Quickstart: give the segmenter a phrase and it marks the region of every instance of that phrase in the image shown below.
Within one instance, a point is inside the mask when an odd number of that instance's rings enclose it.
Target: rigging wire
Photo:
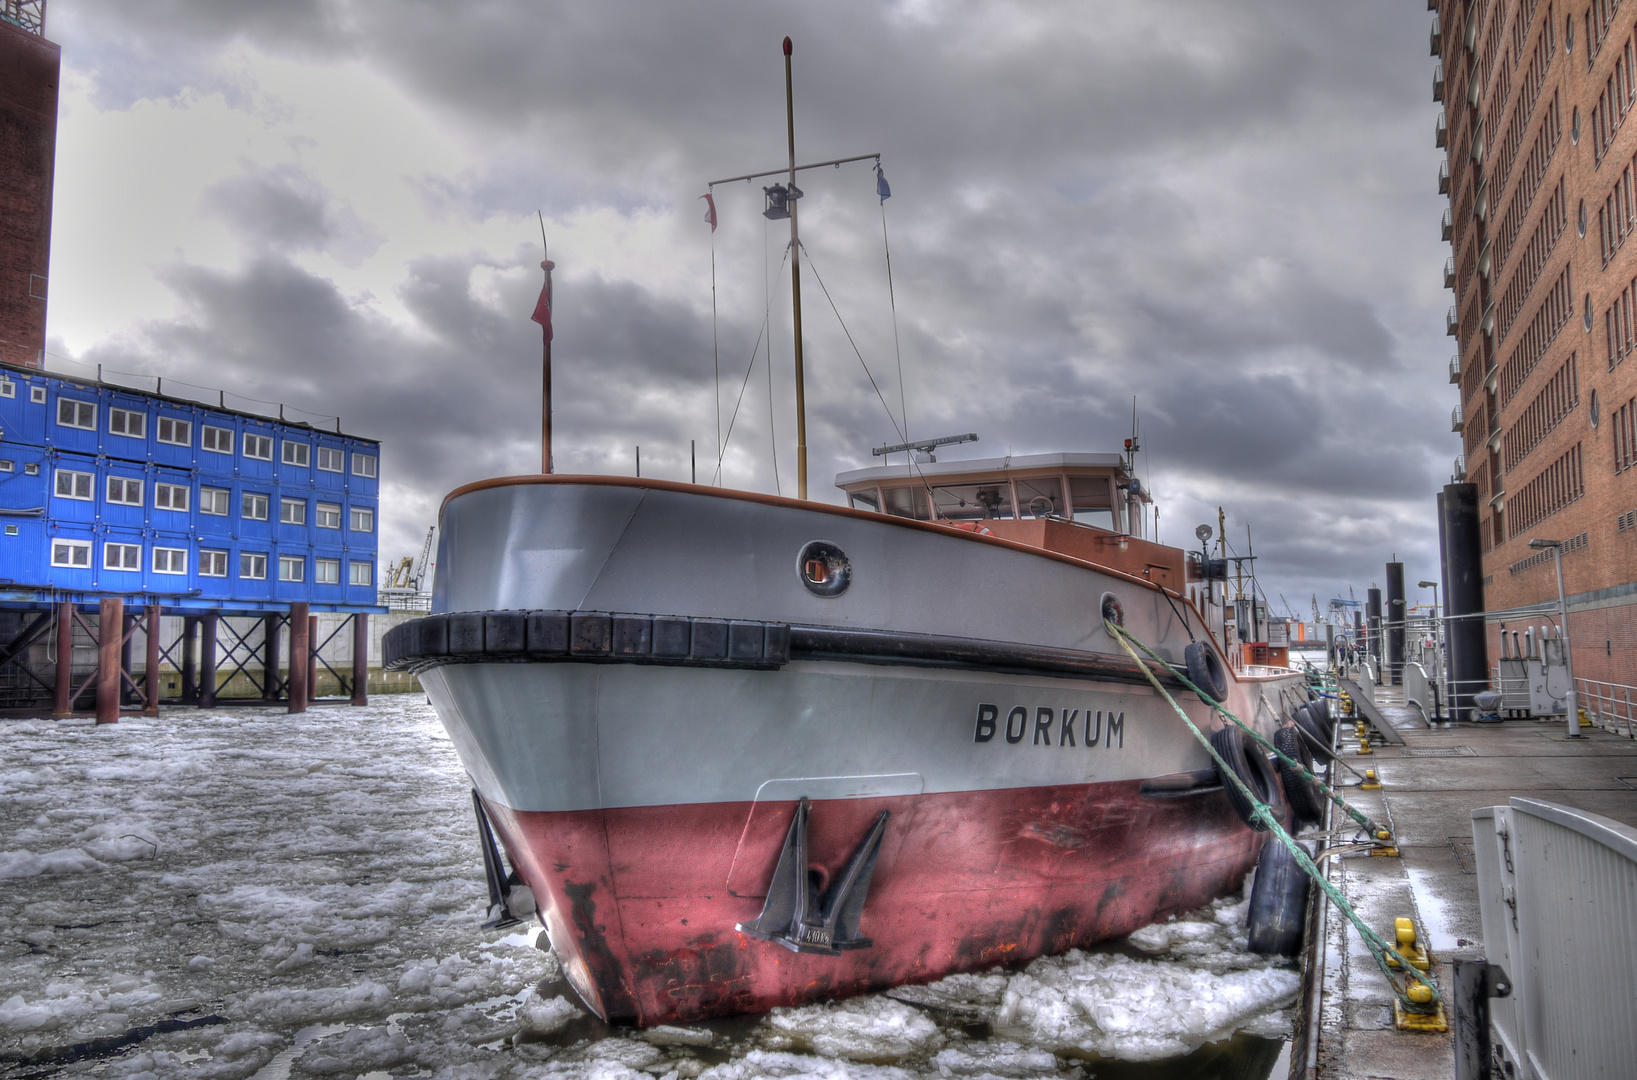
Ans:
[[[720,385],[720,371],[716,261],[714,238],[715,226],[713,221],[710,238],[711,260],[712,325],[713,331],[713,375],[716,418],[716,443],[720,457],[722,445]]]
[[[897,375],[900,387],[902,427],[903,441],[909,442],[906,396],[903,374],[894,288],[884,204],[886,199],[881,199],[880,206],[882,219],[883,241],[892,320]],[[913,465],[913,450],[906,450],[906,467]],[[877,160],[877,170],[879,174],[880,164]]]
[[[770,318],[770,304],[764,314],[764,318],[746,370],[729,424],[719,451],[713,484],[721,479],[726,449],[731,441],[731,437],[756,360],[761,348],[763,338],[767,335]],[[769,342],[769,363],[771,360],[771,346]],[[782,278],[782,261],[779,274]]]

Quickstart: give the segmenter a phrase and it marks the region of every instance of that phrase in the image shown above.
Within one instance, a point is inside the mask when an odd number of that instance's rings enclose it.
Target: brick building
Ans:
[[[60,60],[60,47],[42,37],[45,0],[0,0],[0,362],[28,366],[40,366],[45,342],[46,301]]]
[[[1491,664],[1499,656],[1501,624],[1517,629],[1550,621],[1539,610],[1557,603],[1551,553],[1528,548],[1534,537],[1561,540],[1576,676],[1637,684],[1637,358],[1637,242],[1627,243],[1637,223],[1637,122],[1623,123],[1637,108],[1637,2],[1614,0],[1433,0],[1434,99],[1445,103],[1435,134],[1449,154],[1438,183],[1451,199],[1442,227],[1453,248],[1444,276],[1455,297],[1446,325],[1458,348],[1450,363],[1450,381],[1460,387],[1451,425],[1464,438],[1455,478],[1477,485],[1488,645]]]

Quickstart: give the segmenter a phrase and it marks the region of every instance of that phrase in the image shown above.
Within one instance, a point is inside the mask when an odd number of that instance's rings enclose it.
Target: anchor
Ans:
[[[808,835],[809,799],[801,797],[770,882],[761,914],[752,922],[735,924],[738,932],[779,944],[795,952],[837,956],[844,950],[868,948],[874,943],[857,932],[889,811],[882,811],[843,869],[821,898],[808,872]]]
[[[495,839],[488,817],[477,790],[473,788],[472,796],[478,824],[489,900],[486,919],[481,925],[483,929],[500,929],[520,924],[536,911],[536,903],[531,889],[523,883],[515,869],[508,870]]]

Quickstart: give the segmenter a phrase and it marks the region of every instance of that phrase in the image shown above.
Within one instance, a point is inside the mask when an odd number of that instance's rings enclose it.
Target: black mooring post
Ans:
[[[200,663],[198,705],[202,708],[214,708],[216,701],[217,679],[217,641],[220,616],[218,612],[210,611],[201,618]]]

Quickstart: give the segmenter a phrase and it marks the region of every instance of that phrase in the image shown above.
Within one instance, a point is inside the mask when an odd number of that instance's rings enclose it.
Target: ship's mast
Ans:
[[[808,473],[804,381],[802,316],[799,266],[800,258],[797,198],[788,200],[791,236],[791,251],[795,395],[797,426],[797,466],[798,498],[806,501],[808,490]],[[796,189],[795,181],[796,165],[793,114],[792,40],[786,35],[782,44],[785,66],[789,176],[788,184],[793,194]]]

